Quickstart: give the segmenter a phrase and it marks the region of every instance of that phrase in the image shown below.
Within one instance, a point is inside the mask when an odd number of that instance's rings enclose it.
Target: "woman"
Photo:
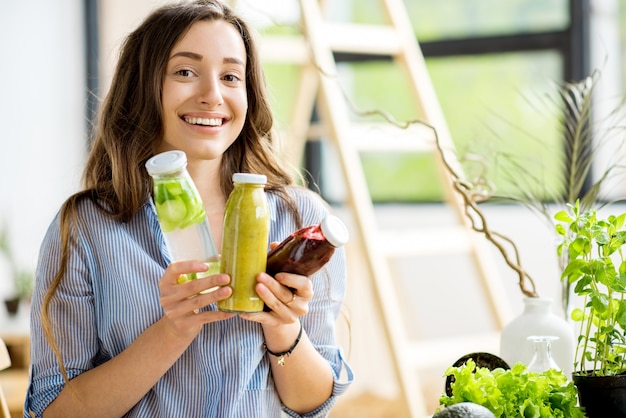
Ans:
[[[49,228],[41,248],[32,313],[32,372],[24,415],[46,416],[213,417],[279,417],[281,409],[291,416],[325,416],[353,378],[337,344],[334,326],[345,293],[345,263],[343,251],[339,250],[323,270],[311,278],[286,273],[258,275],[257,291],[271,311],[237,316],[216,310],[216,302],[231,295],[228,275],[219,274],[177,285],[179,275],[207,270],[205,264],[192,259],[170,263],[152,201],[152,185],[144,165],[152,155],[177,148],[187,153],[188,169],[201,194],[216,243],[221,242],[225,203],[232,188],[233,172],[265,173],[271,214],[270,241],[279,241],[301,226],[319,222],[329,209],[318,196],[297,185],[273,155],[272,119],[263,86],[262,71],[248,26],[218,1],[200,0],[192,3],[165,6],[155,11],[128,37],[122,49],[110,91],[102,107],[100,123],[84,172],[84,190],[68,198]],[[274,354],[292,351],[281,366]],[[191,297],[214,286],[222,286],[219,290]],[[338,382],[343,368],[348,376],[347,382]]]

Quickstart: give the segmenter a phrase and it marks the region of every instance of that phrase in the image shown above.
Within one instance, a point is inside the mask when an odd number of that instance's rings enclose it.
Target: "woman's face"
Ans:
[[[246,91],[246,53],[244,44],[240,35],[232,25],[222,20],[195,22],[186,34],[173,48],[170,54],[163,83],[162,97],[164,136],[160,151],[178,149],[186,152],[189,161],[219,159],[240,133],[244,124],[248,107]]]

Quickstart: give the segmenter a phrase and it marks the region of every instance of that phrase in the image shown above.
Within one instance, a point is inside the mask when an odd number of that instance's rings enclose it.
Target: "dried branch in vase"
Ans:
[[[493,244],[503,257],[505,262],[518,275],[518,285],[522,293],[528,297],[538,297],[534,281],[528,273],[522,267],[518,248],[510,238],[489,228],[485,215],[477,203],[487,200],[491,194],[489,183],[484,177],[478,176],[473,181],[466,179],[454,169],[452,164],[446,156],[435,127],[421,120],[415,120],[403,122],[399,122],[388,113],[381,110],[359,110],[344,92],[344,97],[356,114],[363,117],[379,116],[389,123],[401,129],[406,129],[414,125],[422,125],[432,130],[437,148],[445,168],[454,188],[462,199],[466,216],[470,222],[471,228],[476,232],[483,234],[488,241]]]

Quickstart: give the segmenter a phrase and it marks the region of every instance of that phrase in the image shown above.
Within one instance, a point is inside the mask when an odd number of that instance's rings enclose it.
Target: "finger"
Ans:
[[[291,301],[292,303],[293,294],[300,290],[296,288],[291,288],[287,286],[282,284],[277,280],[271,276],[265,273],[261,273],[258,278],[258,282],[263,284],[269,288],[270,290],[277,299],[284,304],[286,304]],[[303,275],[298,277],[304,277]]]
[[[278,296],[262,283],[258,283],[255,289],[256,289],[257,293],[268,307],[272,311],[281,318],[283,322],[289,323],[294,321],[297,317],[308,313],[308,300],[301,298],[296,294],[292,293],[287,290],[288,296],[283,298]]]
[[[204,293],[197,293],[188,298],[184,308],[185,312],[194,312],[199,311],[208,306],[218,301],[223,300],[231,296],[232,292],[232,288],[227,286],[223,286],[216,289],[212,291]]]
[[[294,302],[296,300],[297,296],[296,292],[293,292],[292,294],[292,298],[287,302],[282,302],[287,306],[288,306]]]
[[[269,287],[263,282],[259,282],[255,287],[257,293],[271,311],[278,313],[288,309],[281,298],[277,294],[277,292]],[[285,300],[288,301],[292,298],[291,293],[287,291],[289,295],[284,297]],[[280,290],[284,290],[279,287],[278,288]]]
[[[203,325],[209,323],[228,319],[236,315],[235,314],[217,311],[199,311],[197,314],[193,312],[188,312],[184,315],[176,316],[166,314],[164,318],[171,324],[172,330],[183,338],[195,338],[201,330]]]
[[[204,324],[209,323],[215,322],[231,318],[238,314],[233,313],[218,311],[202,311],[194,315],[200,322]]]
[[[209,268],[207,264],[196,260],[183,260],[171,262],[164,274],[165,284],[174,285],[179,284],[184,275],[188,275],[192,276],[198,273],[206,272]]]
[[[230,281],[230,276],[227,274],[217,274],[209,276],[190,281],[182,284],[179,286],[185,286],[188,292],[197,293],[208,293],[220,287],[228,285]]]
[[[313,297],[313,288],[311,280],[307,276],[303,276],[294,274],[286,273],[278,273],[275,277],[276,282],[280,284],[283,288],[287,288],[292,291],[296,293],[300,297],[308,300]],[[288,301],[290,296],[288,295],[282,299],[285,301]]]
[[[207,306],[220,300],[228,298],[232,293],[232,288],[225,286],[208,293],[195,293],[187,297],[181,298],[176,300],[172,298],[166,299],[162,298],[162,305],[168,316],[176,318],[179,317],[187,317],[199,313]]]
[[[161,305],[166,309],[177,309],[179,303],[198,296],[200,294],[208,294],[216,290],[226,287],[230,290],[230,287],[226,286],[230,280],[230,276],[223,274],[219,274],[200,279],[195,280],[181,284],[172,285],[164,277],[159,285],[160,289],[160,293]],[[194,302],[206,304],[207,305],[214,302],[221,294],[214,295],[205,303],[206,297]]]

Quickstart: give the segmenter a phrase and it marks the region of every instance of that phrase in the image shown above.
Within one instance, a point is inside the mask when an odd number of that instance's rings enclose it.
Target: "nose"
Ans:
[[[221,85],[219,77],[212,76],[210,77],[206,77],[201,80],[200,86],[200,90],[198,96],[198,101],[203,104],[206,104],[212,107],[221,105],[223,103],[223,99],[221,89]]]

